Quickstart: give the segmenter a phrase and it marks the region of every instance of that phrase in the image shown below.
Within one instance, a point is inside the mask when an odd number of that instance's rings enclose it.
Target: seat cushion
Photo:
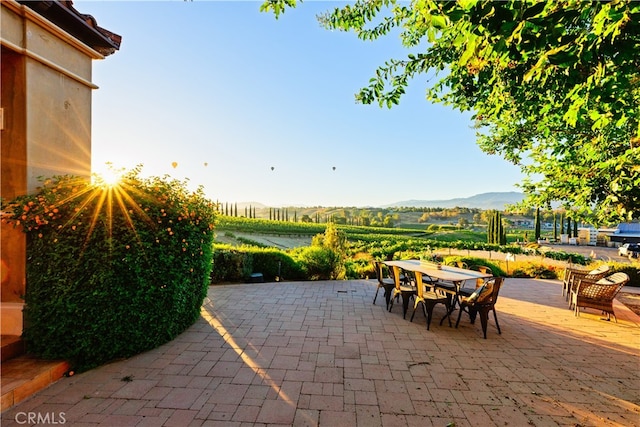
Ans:
[[[456,292],[456,285],[449,283],[440,282],[436,282],[435,284],[436,288],[442,289],[451,292]]]
[[[610,268],[607,264],[604,264],[588,272],[589,275],[596,275],[608,272]]]
[[[445,301],[447,300],[447,297],[437,293],[433,291],[423,292],[423,298],[424,300]]]
[[[477,299],[477,302],[480,303],[485,302],[490,300],[493,292],[493,289],[494,281],[486,281],[482,287],[483,288]]]
[[[476,303],[476,302],[480,303],[489,300],[493,291],[493,281],[486,281],[484,284],[477,288],[472,294],[467,297],[463,297],[461,301],[468,303]]]
[[[476,302],[479,296],[482,292],[484,289],[484,285],[481,286],[477,288],[476,288],[474,292],[473,292],[468,296],[462,298],[461,300],[466,303],[472,303]]]

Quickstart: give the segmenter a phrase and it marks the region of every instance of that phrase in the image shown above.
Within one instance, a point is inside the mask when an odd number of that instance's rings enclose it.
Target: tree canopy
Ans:
[[[560,202],[574,217],[597,223],[609,223],[640,218],[640,2],[625,0],[607,2],[575,0],[558,1],[512,0],[498,2],[483,0],[433,1],[360,0],[317,16],[324,28],[354,32],[361,39],[368,41],[398,33],[403,45],[413,52],[401,59],[392,58],[378,67],[368,84],[356,93],[356,100],[366,104],[375,103],[389,107],[399,103],[411,79],[427,72],[437,77],[426,89],[426,99],[464,111],[471,111],[476,124],[478,145],[488,154],[497,154],[520,167],[527,178],[520,184],[527,195],[527,205],[548,207],[552,202]],[[260,10],[273,12],[276,17],[297,4],[296,0],[266,0]]]

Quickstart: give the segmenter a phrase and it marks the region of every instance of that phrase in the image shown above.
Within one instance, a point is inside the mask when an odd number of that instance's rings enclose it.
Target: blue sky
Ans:
[[[372,42],[361,41],[353,34],[321,29],[314,16],[340,4],[335,2],[306,2],[276,20],[273,15],[259,12],[260,2],[193,1],[159,2],[75,1],[73,7],[96,18],[99,25],[123,36],[121,51],[94,63],[93,80],[100,88],[93,93],[92,131],[94,171],[101,172],[107,162],[126,169],[142,163],[143,174],[188,179],[191,186],[202,185],[208,198],[225,202],[258,202],[271,206],[376,206],[412,199],[439,200],[497,191],[519,191],[514,185],[522,179],[518,168],[496,156],[487,156],[477,147],[469,115],[424,100],[428,75],[413,81],[400,105],[390,109],[354,103],[354,95],[374,74],[376,67],[392,57],[401,58],[408,53],[396,35]]]

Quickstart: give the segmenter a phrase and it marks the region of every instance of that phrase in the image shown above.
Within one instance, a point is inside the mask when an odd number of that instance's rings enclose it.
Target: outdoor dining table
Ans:
[[[460,290],[467,280],[475,280],[493,277],[491,273],[485,273],[478,271],[465,269],[457,267],[444,265],[428,261],[418,260],[395,260],[391,261],[383,261],[386,265],[393,268],[396,289],[395,294],[401,294],[400,270],[409,271],[416,273],[416,298],[414,304],[414,311],[420,301],[425,303],[424,292],[424,284],[423,277],[426,276],[431,279],[426,282],[431,286],[434,286],[447,294],[450,299],[447,314],[440,323],[451,314],[454,310],[460,294]],[[403,309],[405,314],[408,307],[408,301],[403,300]],[[437,278],[437,282],[433,280]],[[441,283],[440,287],[437,283]]]

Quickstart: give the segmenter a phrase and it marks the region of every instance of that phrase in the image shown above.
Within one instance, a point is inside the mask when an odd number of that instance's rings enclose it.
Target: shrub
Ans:
[[[253,248],[249,251],[252,255],[253,267],[253,272],[258,272],[262,273],[266,281],[283,280],[303,280],[305,277],[302,267],[287,253],[274,248],[267,248],[263,249]]]
[[[632,264],[627,263],[613,262],[608,262],[611,269],[610,274],[617,272],[623,272],[630,276],[630,280],[626,286],[636,287],[640,287],[640,262],[630,263]]]
[[[497,264],[489,260],[481,258],[476,257],[462,256],[448,256],[444,258],[444,264],[449,265],[455,265],[459,262],[462,262],[466,264],[468,268],[473,269],[474,267],[483,266],[489,267],[491,270],[493,275],[497,277],[501,276],[504,277],[507,275]]]
[[[512,268],[511,276],[518,278],[530,278],[553,279],[557,279],[558,275],[561,271],[555,266],[532,262],[511,262]]]
[[[213,260],[213,267],[211,273],[211,282],[214,283],[247,281],[252,273],[262,273],[266,281],[285,280],[302,280],[306,277],[301,266],[287,253],[275,248],[263,248],[244,246],[235,249],[228,245],[214,245]]]
[[[302,247],[293,252],[294,257],[301,265],[307,277],[311,280],[326,280],[337,279],[340,273],[339,269],[342,265],[339,254],[329,248],[321,246]]]
[[[45,181],[36,194],[19,197],[3,208],[9,212],[9,221],[21,226],[27,235],[27,280],[24,337],[30,352],[40,357],[67,359],[79,372],[116,358],[126,357],[148,350],[169,341],[186,329],[199,317],[201,305],[206,294],[211,267],[214,215],[213,205],[204,198],[200,190],[193,193],[187,191],[185,183],[158,178],[140,179],[138,168],[125,174],[118,185],[92,184],[81,178],[69,176],[57,176]]]
[[[212,283],[231,282],[242,282],[252,273],[252,261],[248,261],[249,256],[240,249],[233,249],[228,245],[214,245],[214,249],[212,259],[212,266],[210,280]]]
[[[580,254],[572,253],[568,253],[561,251],[547,251],[543,253],[545,257],[556,260],[567,261],[571,261],[571,263],[582,265],[586,265],[590,262],[589,258],[584,256]]]
[[[362,251],[353,251],[345,261],[345,279],[365,279],[367,278],[372,279],[376,277],[372,262],[374,258],[368,252]]]

